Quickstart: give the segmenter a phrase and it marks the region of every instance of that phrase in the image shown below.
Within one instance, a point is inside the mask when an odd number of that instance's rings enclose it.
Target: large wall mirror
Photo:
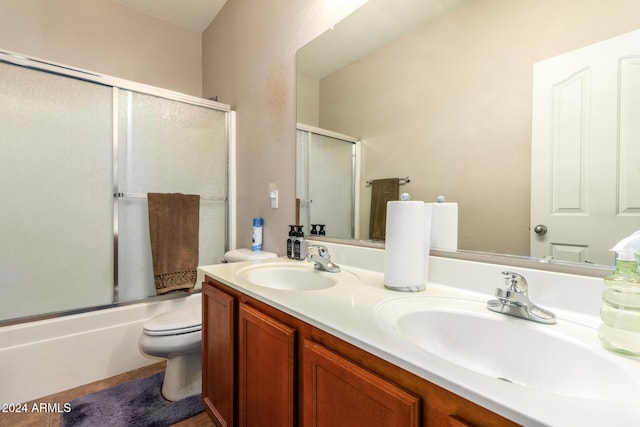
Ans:
[[[297,122],[348,136],[360,142],[359,179],[332,188],[358,195],[353,215],[354,233],[351,237],[367,241],[371,200],[369,180],[394,177],[411,177],[400,191],[410,193],[413,200],[435,201],[441,195],[459,206],[458,250],[560,260],[585,264],[612,265],[615,257],[609,250],[613,244],[640,227],[640,59],[640,1],[579,0],[372,0],[297,52]]]

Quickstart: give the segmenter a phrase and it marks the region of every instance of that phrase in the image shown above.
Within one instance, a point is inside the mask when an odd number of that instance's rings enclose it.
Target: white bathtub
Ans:
[[[131,370],[161,361],[142,354],[137,346],[142,329],[142,324],[148,319],[163,312],[200,303],[202,294],[198,293],[186,297],[154,302],[147,302],[9,326],[0,327],[0,403],[22,403]]]

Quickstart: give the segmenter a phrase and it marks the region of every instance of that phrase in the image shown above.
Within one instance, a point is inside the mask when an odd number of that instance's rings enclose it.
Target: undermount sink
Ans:
[[[560,319],[556,325],[544,325],[492,312],[486,309],[486,301],[423,296],[415,298],[400,298],[382,304],[377,308],[376,317],[379,325],[387,332],[406,341],[420,350],[477,373],[518,386],[540,391],[579,398],[622,401],[636,399],[640,390],[638,379],[630,376],[629,360],[607,352],[599,346],[596,329],[577,323]]]
[[[336,285],[339,280],[352,279],[356,276],[348,272],[332,273],[317,270],[313,268],[313,264],[302,261],[300,264],[284,262],[280,263],[269,263],[253,265],[239,270],[236,275],[246,281],[255,285],[279,290],[302,291],[308,291],[326,289]]]

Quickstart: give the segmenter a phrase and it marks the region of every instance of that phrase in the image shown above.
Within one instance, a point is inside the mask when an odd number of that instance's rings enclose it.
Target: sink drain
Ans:
[[[514,382],[506,378],[502,377],[497,377],[498,380],[503,381],[508,383],[512,383]]]

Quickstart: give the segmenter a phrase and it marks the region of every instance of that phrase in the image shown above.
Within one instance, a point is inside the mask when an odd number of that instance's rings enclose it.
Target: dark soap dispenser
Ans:
[[[290,229],[287,240],[287,257],[291,259],[295,258],[294,257],[294,253],[293,249],[294,247],[294,243],[296,236],[295,225],[289,225]]]

